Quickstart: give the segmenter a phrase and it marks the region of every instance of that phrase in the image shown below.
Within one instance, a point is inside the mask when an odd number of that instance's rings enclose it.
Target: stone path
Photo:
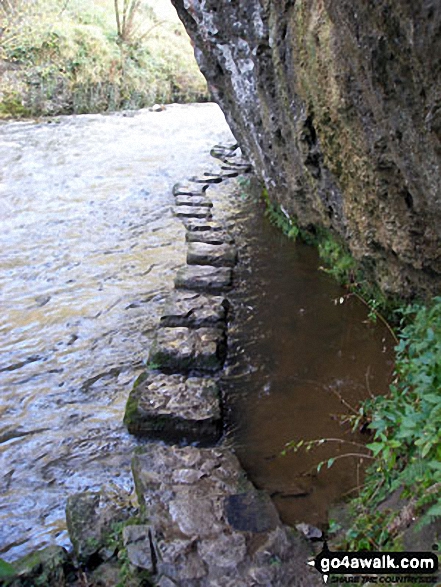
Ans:
[[[149,370],[138,379],[129,395],[124,420],[130,433],[150,440],[136,452],[132,466],[137,498],[143,512],[143,522],[139,525],[125,525],[122,535],[126,557],[135,573],[148,572],[148,581],[134,584],[162,587],[289,587],[322,585],[321,578],[306,563],[310,553],[308,544],[300,534],[283,525],[268,494],[257,490],[249,481],[232,451],[216,444],[222,435],[222,405],[217,380],[223,366],[227,351],[229,302],[226,294],[232,288],[234,269],[238,256],[233,238],[222,221],[212,219],[214,208],[207,195],[209,186],[250,170],[249,165],[236,157],[236,148],[216,146],[211,153],[223,163],[220,175],[207,174],[174,187],[175,213],[186,227],[187,265],[177,272],[174,291],[170,296],[158,325],[149,356]],[[104,500],[101,494],[79,494],[70,501],[68,514],[77,556],[87,551],[88,556],[102,556],[103,549],[90,553],[90,545],[101,542],[102,527],[109,527],[107,507],[97,507]],[[83,501],[94,512],[92,527],[80,512]]]

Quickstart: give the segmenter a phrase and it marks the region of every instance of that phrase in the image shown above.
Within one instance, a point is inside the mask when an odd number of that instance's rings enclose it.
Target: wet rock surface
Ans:
[[[106,536],[110,533],[113,524],[125,521],[135,514],[129,499],[129,495],[122,492],[108,491],[103,489],[98,492],[85,492],[74,494],[68,498],[66,506],[66,517],[69,534],[76,558],[83,563],[87,563],[94,557],[108,557],[106,552],[100,552],[104,545]]]
[[[208,220],[212,218],[212,214],[209,207],[205,206],[187,205],[177,205],[174,210],[174,214],[179,218],[189,218],[206,219]]]
[[[222,329],[205,327],[196,329],[181,327],[165,327],[158,329],[149,357],[150,362],[165,372],[185,373],[193,370],[208,373],[215,372],[222,368],[226,353],[226,338],[225,333]]]
[[[217,268],[211,266],[197,265],[185,267],[178,271],[175,280],[175,287],[179,289],[185,289],[215,293],[220,293],[232,287],[233,281],[233,274],[230,268],[221,267]]]
[[[208,230],[204,231],[186,231],[186,242],[201,242],[214,245],[223,244],[230,244],[234,243],[234,238],[231,234],[226,231],[222,230]]]
[[[187,261],[188,265],[208,265],[218,267],[233,267],[237,262],[237,249],[233,246],[226,244],[216,244],[197,242],[193,242],[188,244]]]
[[[176,206],[190,206],[203,207],[207,207],[212,208],[213,204],[209,199],[203,196],[195,195],[180,195],[175,198],[175,202]]]
[[[262,585],[275,587],[303,585],[319,585],[319,577],[304,564],[308,554],[308,548],[300,537],[281,525],[274,507],[267,495],[256,490],[246,478],[236,458],[229,450],[217,448],[209,449],[148,446],[134,457],[133,470],[138,498],[148,513],[151,530],[151,543],[145,542],[145,549],[152,548],[156,559],[156,573],[185,587],[237,586],[242,585],[247,587]]]
[[[180,442],[184,440],[188,442],[215,442],[219,438],[221,430],[220,394],[217,384],[212,378],[189,377],[178,375],[169,375],[153,372],[147,375],[146,379],[138,383],[131,392],[128,402],[124,421],[130,433],[143,437],[158,438],[169,441]]]
[[[222,296],[213,296],[196,293],[188,291],[176,291],[169,299],[160,320],[160,326],[197,328],[211,326],[216,326],[225,329],[228,312],[230,305],[227,299]]]

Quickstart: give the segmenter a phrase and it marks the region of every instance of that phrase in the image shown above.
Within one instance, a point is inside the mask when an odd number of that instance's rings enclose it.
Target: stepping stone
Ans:
[[[174,209],[174,214],[179,218],[210,219],[212,218],[212,214],[210,210],[207,206],[183,206],[176,206]]]
[[[235,243],[234,238],[231,234],[226,231],[186,231],[186,241],[190,243],[193,242],[201,242],[209,244],[217,245],[222,244],[231,244]]]
[[[160,327],[181,327],[196,328],[214,326],[221,328],[226,328],[226,324],[227,316],[230,305],[227,299],[221,296],[212,296],[183,291],[176,291],[171,295],[168,303],[164,311],[164,315],[160,319]]]
[[[204,196],[182,195],[178,195],[180,196],[176,196],[175,201],[176,206],[198,206],[213,207],[213,203],[209,199]]]
[[[180,375],[166,375],[152,372],[145,375],[136,382],[127,401],[124,422],[130,433],[138,436],[178,443],[184,441],[189,443],[199,441],[206,443],[218,441],[222,429],[221,420],[220,397],[219,390],[215,381],[209,378],[187,377]]]
[[[210,184],[222,183],[222,177],[218,175],[204,174],[205,175],[199,178],[195,177],[190,178],[190,181],[197,183]]]
[[[213,373],[221,369],[225,361],[227,348],[225,331],[219,328],[209,327],[194,329],[183,327],[164,327],[158,329],[149,354],[149,362],[166,373],[187,373],[191,371],[196,371],[204,373]]]
[[[175,287],[178,289],[187,289],[207,292],[208,293],[220,293],[226,289],[231,288],[233,280],[233,274],[231,268],[223,267],[217,267],[198,265],[191,265],[183,268],[178,271],[175,280]]]
[[[139,450],[133,459],[132,468],[139,503],[145,510],[150,526],[149,540],[145,539],[145,548],[152,551],[157,575],[170,580],[166,585],[179,585],[187,587],[248,587],[261,585],[265,587],[297,587],[303,586],[316,587],[323,584],[322,576],[306,564],[310,551],[303,538],[294,531],[282,525],[274,506],[266,493],[256,490],[246,477],[235,455],[229,449],[166,446],[152,443]]]
[[[232,170],[230,171],[222,171],[221,177],[224,179],[233,178],[238,177],[240,172],[238,171],[240,170]]]
[[[189,219],[183,218],[182,220],[187,231],[193,232],[216,231],[221,231],[225,230],[225,226],[223,224],[209,220],[193,219],[194,218]]]
[[[208,265],[218,267],[233,267],[237,262],[237,250],[234,246],[226,244],[210,244],[198,242],[193,242],[188,245],[187,260],[187,264],[192,265]]]
[[[186,182],[188,183],[178,183],[173,186],[172,190],[173,196],[186,195],[204,195],[209,186],[208,184],[201,187],[200,183],[196,184],[192,182],[192,183]]]

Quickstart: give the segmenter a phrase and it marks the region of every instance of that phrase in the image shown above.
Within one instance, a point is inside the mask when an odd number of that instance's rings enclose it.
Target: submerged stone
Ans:
[[[177,442],[184,440],[188,442],[200,441],[205,442],[214,442],[219,438],[221,430],[221,419],[220,396],[216,382],[209,378],[191,377],[187,378],[181,375],[166,375],[159,373],[150,373],[146,379],[135,385],[128,399],[125,413],[124,422],[131,434]]]
[[[213,203],[209,199],[204,196],[194,195],[180,195],[175,198],[175,202],[176,206],[186,206],[213,207]]]
[[[222,296],[216,296],[204,295],[187,291],[176,291],[170,297],[160,321],[160,326],[173,327],[182,327],[197,328],[209,326],[216,326],[221,328],[225,328],[228,311],[230,305],[227,299]]]
[[[233,273],[231,268],[223,267],[215,267],[203,265],[191,265],[183,268],[178,271],[175,280],[175,287],[178,289],[186,289],[209,292],[210,293],[219,293],[231,287],[233,282]]]
[[[205,231],[186,231],[186,242],[201,242],[209,244],[234,244],[234,238],[231,234],[226,231],[222,230],[216,231],[209,230]]]
[[[234,246],[226,244],[211,244],[199,242],[193,242],[188,245],[187,262],[190,265],[209,265],[219,267],[233,267],[237,262],[237,250]]]
[[[322,583],[320,575],[306,565],[309,552],[301,538],[283,527],[274,506],[267,496],[256,490],[246,477],[237,459],[231,451],[217,448],[203,449],[188,446],[181,449],[175,446],[149,445],[139,451],[134,457],[132,467],[139,502],[144,506],[151,526],[151,539],[157,558],[157,574],[185,587],[248,587],[260,585],[275,587],[317,586]]]
[[[186,206],[183,205],[174,207],[174,214],[179,218],[190,218],[205,219],[209,220],[212,216],[210,209],[206,206]]]
[[[166,327],[158,329],[149,356],[149,361],[165,372],[174,373],[186,373],[192,371],[211,373],[221,370],[226,356],[226,337],[224,329],[203,327],[205,328],[192,329],[184,327]]]

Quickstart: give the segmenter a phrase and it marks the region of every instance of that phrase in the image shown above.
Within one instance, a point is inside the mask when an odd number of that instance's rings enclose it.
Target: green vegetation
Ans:
[[[16,571],[14,567],[2,559],[0,559],[0,579],[2,579],[16,575]]]
[[[437,297],[427,304],[417,303],[408,305],[398,300],[387,300],[376,287],[370,284],[342,241],[328,230],[316,227],[311,231],[305,231],[278,205],[272,203],[265,189],[263,195],[270,221],[292,239],[300,238],[316,246],[324,265],[323,269],[348,289],[348,295],[355,295],[369,307],[369,318],[374,322],[379,319],[387,326],[396,342],[396,360],[394,376],[388,395],[369,399],[345,419],[354,429],[366,428],[371,434],[371,442],[365,446],[354,443],[353,456],[369,460],[373,463],[367,471],[365,482],[360,494],[350,504],[352,522],[340,539],[341,546],[347,549],[400,549],[402,531],[417,517],[420,526],[441,517],[441,297]],[[319,439],[307,442],[288,443],[285,450],[309,450],[326,442],[342,442],[342,439]],[[395,493],[400,494],[401,510],[387,506],[385,500]],[[317,464],[318,471],[324,466],[331,467],[336,460],[347,455],[340,455]]]
[[[173,11],[158,0],[95,0],[91,1],[81,0],[6,0],[0,4],[0,71],[2,78],[0,93],[0,117],[15,117],[110,111],[122,109],[135,109],[159,103],[207,100],[208,96],[205,82],[197,67],[190,42],[182,25]]]

